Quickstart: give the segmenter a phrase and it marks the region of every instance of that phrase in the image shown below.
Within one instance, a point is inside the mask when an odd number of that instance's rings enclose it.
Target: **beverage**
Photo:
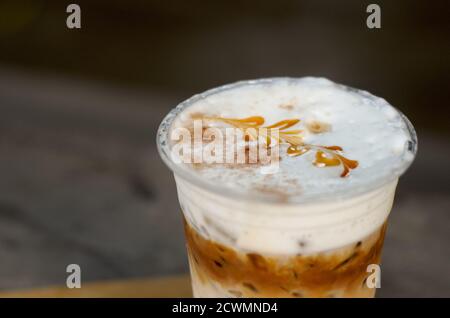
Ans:
[[[406,118],[384,100],[366,92],[346,87],[321,78],[275,78],[240,82],[208,91],[183,102],[165,118],[158,131],[158,145],[162,158],[174,172],[180,204],[183,214],[194,296],[199,297],[373,297],[376,289],[368,283],[370,265],[380,263],[383,241],[398,179],[414,159],[417,143],[415,132]],[[245,149],[244,161],[206,163],[202,162],[176,162],[173,150],[177,142],[171,139],[175,130],[182,128],[193,130],[195,120],[200,119],[206,127],[222,129],[232,127],[243,132],[244,139],[234,145],[238,149]],[[250,162],[249,148],[252,143],[262,140],[274,156],[276,144],[276,165],[256,160]],[[193,147],[190,157],[195,157],[196,149],[212,140],[201,135],[199,144],[194,138],[186,143]],[[257,133],[250,129],[262,127],[268,129]],[[276,131],[275,137],[267,137],[267,131]]]

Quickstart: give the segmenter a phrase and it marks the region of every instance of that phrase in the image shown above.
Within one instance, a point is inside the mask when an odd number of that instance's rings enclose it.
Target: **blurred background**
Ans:
[[[385,245],[381,288],[378,295],[384,297],[450,297],[450,139],[449,111],[450,89],[450,5],[449,1],[344,1],[322,0],[239,1],[233,0],[146,1],[142,0],[50,1],[0,0],[0,291],[65,284],[67,264],[81,264],[83,282],[180,274],[188,271],[180,216],[173,178],[158,156],[155,145],[156,129],[163,116],[179,102],[193,94],[215,86],[243,79],[277,76],[323,76],[382,96],[407,115],[416,127],[419,138],[419,153],[416,161],[400,182]],[[73,1],[81,6],[81,29],[68,29],[66,7]],[[381,29],[368,29],[366,7],[373,2],[381,5]]]

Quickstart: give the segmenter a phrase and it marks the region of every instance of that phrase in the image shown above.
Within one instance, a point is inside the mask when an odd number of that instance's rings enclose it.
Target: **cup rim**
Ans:
[[[295,195],[289,196],[289,200],[281,202],[279,198],[270,196],[257,192],[249,192],[218,184],[215,184],[200,176],[190,169],[183,168],[183,164],[177,164],[171,159],[169,137],[171,126],[176,117],[186,109],[198,101],[215,94],[228,90],[243,86],[263,84],[281,80],[292,81],[298,81],[306,77],[272,77],[257,79],[243,80],[219,86],[194,95],[180,103],[165,116],[158,128],[156,138],[157,149],[163,161],[175,175],[206,191],[212,192],[218,195],[250,202],[259,202],[281,204],[302,204],[319,203],[323,201],[340,200],[351,198],[368,193],[390,183],[401,176],[410,166],[416,157],[418,146],[418,141],[416,132],[413,126],[407,117],[398,109],[390,105],[397,111],[406,127],[410,137],[404,156],[408,153],[412,156],[410,160],[404,160],[402,164],[396,169],[388,174],[380,174],[372,180],[369,184],[355,188],[350,191],[348,189],[336,190],[330,199],[330,193],[322,193],[312,194],[306,197],[299,195]],[[371,93],[345,85],[336,84],[347,89],[374,96]]]

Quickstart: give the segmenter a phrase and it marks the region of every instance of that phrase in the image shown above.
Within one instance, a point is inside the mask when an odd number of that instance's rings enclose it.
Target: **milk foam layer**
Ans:
[[[377,189],[356,197],[343,200],[317,203],[287,205],[282,203],[251,202],[229,198],[195,186],[175,175],[179,200],[186,220],[195,230],[207,239],[220,243],[243,252],[253,252],[268,255],[285,255],[308,254],[327,251],[355,243],[373,233],[382,226],[390,212],[394,197],[397,179]]]
[[[159,131],[159,144],[164,159],[174,171],[180,203],[187,221],[194,229],[207,238],[242,251],[262,253],[272,255],[308,254],[326,251],[354,243],[376,231],[385,221],[391,209],[398,177],[414,158],[416,139],[406,119],[394,108],[384,100],[368,93],[343,86],[322,78],[303,78],[299,79],[270,79],[240,83],[204,93],[196,96],[182,104],[166,118]],[[310,152],[297,157],[288,157],[282,150],[279,171],[269,177],[261,172],[262,167],[241,167],[237,165],[231,169],[220,165],[199,170],[184,164],[175,166],[169,159],[170,143],[168,139],[171,129],[190,125],[193,113],[208,116],[235,118],[262,116],[268,125],[284,119],[301,119],[297,129],[304,129],[304,142],[328,146],[335,145],[342,147],[346,157],[358,161],[360,165],[346,178],[340,178],[341,167],[330,167],[318,168],[313,165],[314,153]],[[264,195],[255,200],[253,196],[260,186],[272,189],[278,189],[290,196],[285,202],[267,201]],[[329,131],[318,134],[310,133],[306,127],[311,121],[319,121],[330,125]]]
[[[322,78],[304,78],[300,79],[277,79],[256,82],[227,89],[200,98],[183,110],[175,119],[171,129],[192,125],[192,114],[201,114],[208,117],[243,118],[253,116],[263,116],[266,126],[285,119],[300,119],[300,123],[291,129],[303,129],[302,137],[305,143],[326,146],[342,146],[345,157],[358,161],[359,165],[348,178],[340,178],[341,166],[318,168],[312,165],[315,155],[314,150],[297,157],[289,157],[286,153],[287,146],[280,148],[281,160],[278,172],[268,176],[261,166],[250,167],[237,164],[232,169],[219,165],[208,166],[207,168],[193,170],[198,177],[215,185],[219,185],[242,192],[257,192],[261,187],[279,190],[289,195],[305,198],[326,194],[340,193],[364,187],[378,179],[395,175],[413,159],[413,152],[410,147],[414,142],[403,116],[383,99],[374,96],[366,92],[349,88]],[[321,133],[312,133],[308,128],[308,124],[318,122],[328,125],[329,131]]]

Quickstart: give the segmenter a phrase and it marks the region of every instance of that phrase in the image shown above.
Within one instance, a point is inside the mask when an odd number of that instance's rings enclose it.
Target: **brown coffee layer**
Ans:
[[[341,248],[326,252],[307,255],[293,255],[277,256],[263,255],[256,253],[245,253],[203,237],[185,222],[185,229],[188,251],[192,267],[201,284],[217,284],[223,289],[227,290],[230,296],[257,297],[373,297],[375,290],[367,287],[365,282],[368,275],[366,267],[370,264],[379,264],[386,227],[386,223],[378,230],[362,240]]]

